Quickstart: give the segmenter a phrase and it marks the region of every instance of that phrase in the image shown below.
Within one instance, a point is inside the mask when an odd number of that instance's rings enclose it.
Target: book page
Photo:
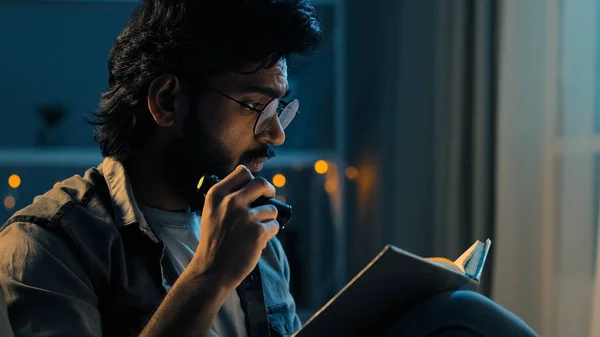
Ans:
[[[477,241],[463,253],[460,257],[456,259],[454,263],[457,265],[461,266],[463,271],[464,271],[467,264],[473,255],[478,246],[478,245],[482,243],[479,241]]]
[[[427,258],[427,260],[431,261],[445,268],[449,268],[449,269],[463,273],[465,272],[464,267],[461,265],[451,261],[451,260],[445,258],[439,257],[429,257],[431,258]]]

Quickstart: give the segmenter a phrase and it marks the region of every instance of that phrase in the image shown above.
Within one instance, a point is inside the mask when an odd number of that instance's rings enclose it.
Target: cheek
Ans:
[[[210,135],[210,138],[217,141],[222,151],[227,151],[223,155],[227,156],[231,160],[237,162],[243,155],[247,151],[255,148],[255,138],[253,132],[253,121],[247,116],[233,116],[223,111],[222,113],[211,116],[205,119],[206,132]]]
[[[227,128],[222,129],[220,136],[222,143],[227,147],[230,157],[237,162],[247,151],[253,149],[254,136],[252,132],[248,132],[246,125],[237,125],[229,124]]]

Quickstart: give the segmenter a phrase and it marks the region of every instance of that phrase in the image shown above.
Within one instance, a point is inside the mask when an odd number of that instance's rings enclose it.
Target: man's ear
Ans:
[[[149,86],[147,99],[148,101],[148,108],[153,118],[158,125],[162,127],[170,127],[175,121],[175,98],[181,89],[180,81],[177,76],[170,74],[163,74],[152,81]]]

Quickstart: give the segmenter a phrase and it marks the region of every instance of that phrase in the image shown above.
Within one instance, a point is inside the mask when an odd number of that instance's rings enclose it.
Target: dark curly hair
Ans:
[[[294,55],[306,55],[317,49],[321,36],[321,28],[310,0],[142,0],[131,17],[127,25],[117,38],[110,53],[108,65],[109,74],[108,89],[102,94],[98,111],[88,118],[89,123],[96,125],[94,138],[99,145],[103,156],[125,161],[130,157],[131,153],[153,135],[156,128],[145,104],[149,84],[155,78],[165,73],[171,73],[183,77],[187,74],[194,74],[204,78],[229,71],[239,71],[249,64],[260,64],[259,68],[272,66],[282,58]]]

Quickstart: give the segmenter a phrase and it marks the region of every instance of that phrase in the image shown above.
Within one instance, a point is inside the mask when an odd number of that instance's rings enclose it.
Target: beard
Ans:
[[[168,183],[189,202],[192,211],[201,211],[205,197],[198,194],[197,187],[199,180],[205,175],[214,175],[222,179],[232,172],[238,164],[246,163],[259,158],[271,158],[275,156],[275,152],[272,146],[268,144],[261,148],[245,152],[238,163],[228,155],[229,151],[223,142],[212,135],[198,119],[192,110],[188,115],[184,124],[183,136],[175,139],[168,144],[164,169]]]

